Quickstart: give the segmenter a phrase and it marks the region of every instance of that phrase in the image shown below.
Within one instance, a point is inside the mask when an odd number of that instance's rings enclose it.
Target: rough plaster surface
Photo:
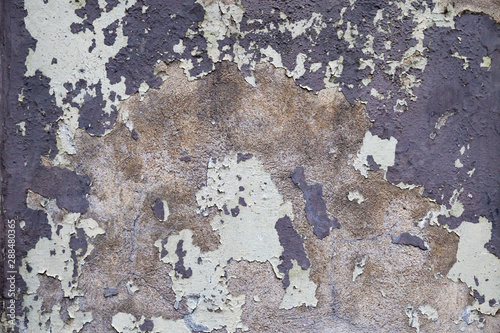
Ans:
[[[2,231],[6,230],[6,219],[16,219],[16,318],[13,324],[2,310],[2,331],[40,332],[500,332],[500,220],[499,205],[500,47],[499,2],[493,1],[278,1],[54,0],[15,0],[0,4],[2,35]],[[5,278],[0,284],[7,291]]]

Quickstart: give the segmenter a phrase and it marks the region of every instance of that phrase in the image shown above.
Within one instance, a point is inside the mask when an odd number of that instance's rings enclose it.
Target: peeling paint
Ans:
[[[472,308],[486,314],[490,314],[495,315],[500,307],[500,260],[485,248],[485,244],[489,241],[491,233],[491,222],[484,217],[479,217],[479,223],[464,222],[453,231],[460,236],[460,240],[457,255],[457,262],[448,273],[448,277],[455,281],[460,280],[468,285],[470,289],[470,293],[476,297],[474,302]],[[474,238],[466,237],[474,234]]]
[[[226,287],[230,279],[224,268],[230,260],[245,261],[270,262],[277,277],[281,279],[285,277],[279,268],[284,249],[280,242],[284,240],[279,236],[274,224],[281,218],[294,218],[290,202],[284,202],[276,187],[260,162],[250,154],[238,154],[219,160],[211,159],[208,164],[207,185],[196,194],[200,214],[206,215],[209,207],[217,207],[219,212],[210,222],[212,229],[218,233],[220,238],[220,245],[217,250],[202,253],[198,247],[193,244],[193,232],[186,228],[177,235],[169,236],[166,241],[158,240],[155,245],[159,248],[161,261],[176,267],[170,272],[177,303],[184,299],[194,300],[189,316],[193,324],[207,332],[225,327],[229,332],[234,332],[238,329],[249,329],[241,322],[242,308],[246,301],[246,295],[232,295]],[[301,305],[316,306],[317,302],[315,297],[316,285],[309,279],[310,269],[300,265],[295,258],[290,258],[292,266],[286,273],[289,280],[280,308],[290,309]],[[178,265],[181,261],[177,245],[182,243],[182,271],[178,271]],[[188,275],[183,274],[187,269]]]
[[[291,177],[294,183],[300,188],[304,195],[306,203],[305,208],[306,216],[308,221],[313,227],[314,234],[321,239],[329,235],[330,233],[330,229],[336,228],[340,228],[340,224],[335,217],[331,218],[328,217],[326,204],[322,196],[322,186],[319,182],[313,185],[308,185],[305,179],[304,168],[298,167],[292,172]]]
[[[190,81],[218,72],[222,61],[235,63],[247,82],[257,89],[268,77],[257,78],[259,63],[268,62],[291,78],[298,86],[324,97],[340,90],[351,105],[362,105],[371,124],[357,153],[349,162],[368,182],[377,180],[379,168],[389,183],[429,201],[434,207],[412,217],[420,229],[416,237],[412,225],[395,224],[396,243],[410,243],[424,250],[433,226],[442,226],[460,236],[457,260],[447,277],[467,283],[475,304],[465,309],[460,322],[486,324],[480,314],[495,314],[499,306],[498,258],[500,254],[498,198],[498,153],[490,148],[498,144],[498,67],[500,31],[496,4],[481,1],[400,1],[381,4],[373,1],[312,2],[190,1],[165,3],[159,0],[100,1],[13,0],[0,9],[14,13],[1,23],[8,40],[2,51],[2,74],[10,80],[5,86],[4,105],[2,196],[7,218],[20,217],[19,256],[23,299],[18,302],[25,310],[19,317],[25,330],[80,331],[94,319],[90,312],[79,310],[83,296],[77,283],[85,261],[92,251],[92,240],[105,232],[93,218],[97,212],[93,174],[83,175],[76,141],[81,128],[94,137],[108,135],[125,124],[134,143],[138,144],[148,136],[137,130],[130,114],[147,114],[148,98],[164,108],[162,121],[166,128],[177,99],[164,100],[154,92],[168,79],[166,65],[175,61]],[[162,261],[172,266],[170,273],[178,303],[186,301],[189,310],[182,320],[119,311],[112,319],[116,331],[205,331],[210,328],[245,329],[246,295],[233,296],[227,286],[218,286],[235,280],[225,272],[228,260],[270,264],[285,291],[278,308],[315,307],[326,283],[320,279],[313,264],[319,255],[305,251],[316,248],[339,223],[328,215],[327,208],[345,216],[345,195],[355,181],[360,183],[359,191],[348,192],[347,199],[359,203],[348,208],[357,214],[371,208],[377,198],[364,183],[345,170],[347,162],[339,158],[351,143],[346,136],[323,148],[324,133],[313,128],[302,140],[317,140],[317,147],[283,153],[283,157],[309,169],[308,161],[349,180],[349,187],[322,180],[309,186],[304,177],[295,181],[305,197],[305,217],[320,240],[303,237],[302,215],[294,219],[291,201],[298,195],[286,173],[270,176],[255,156],[238,162],[238,156],[210,162],[207,183],[196,196],[200,214],[210,216],[210,225],[221,243],[218,249],[205,252],[197,245],[201,236],[189,229],[179,230],[178,200],[159,191],[143,202],[147,212],[139,209],[151,222],[156,238],[161,231],[169,236],[158,244]],[[44,305],[34,294],[46,288],[44,280],[59,285],[66,304]],[[185,294],[206,282],[196,281],[196,275],[213,277],[211,288],[222,293],[227,304],[205,293]],[[427,304],[417,310],[439,326],[446,316]],[[336,236],[351,242],[349,232],[363,223],[356,214]],[[254,104],[255,113],[245,119],[268,127],[269,117]],[[280,104],[283,121],[295,104],[278,101],[292,98],[277,94],[270,99]],[[175,166],[176,175],[192,177],[183,166],[203,164],[182,154],[183,167]],[[406,310],[411,326],[419,332],[418,311],[410,305]],[[318,113],[296,119],[294,126],[322,121]],[[124,108],[124,101],[137,93],[137,111]],[[135,190],[152,182],[139,170]],[[139,287],[131,280],[125,284],[129,295],[136,298]],[[342,131],[351,118],[345,117],[328,131]],[[148,147],[149,160],[158,159],[158,147]],[[232,142],[223,154],[239,149],[240,144]],[[215,127],[227,122],[222,117],[210,123]],[[440,249],[432,249],[426,255],[438,258]],[[325,158],[312,157],[315,150],[324,151]],[[245,181],[244,192],[233,186]],[[365,223],[376,224],[383,218],[378,217]],[[499,325],[493,316],[490,330]],[[277,184],[291,192],[279,193]],[[323,198],[322,185],[331,193]],[[205,121],[199,112],[197,122]],[[222,106],[214,105],[218,115]],[[170,130],[169,138],[179,134]],[[100,148],[110,143],[103,139]]]
[[[173,332],[184,333],[188,333],[192,332],[185,324],[182,320],[173,321],[171,320],[166,320],[160,317],[153,317],[149,320],[143,316],[138,320],[135,316],[127,313],[120,312],[113,316],[112,325],[116,332],[123,333],[151,332],[154,333]]]
[[[79,297],[84,296],[78,287],[78,280],[80,268],[84,263],[86,257],[93,251],[93,246],[87,241],[99,235],[104,234],[104,230],[99,227],[96,221],[89,219],[80,219],[80,213],[65,213],[56,206],[55,200],[49,200],[29,190],[27,200],[29,208],[46,212],[51,231],[50,237],[40,239],[34,248],[28,252],[20,269],[20,273],[27,285],[27,292],[25,299],[28,309],[24,317],[19,318],[23,328],[28,331],[40,326],[46,325],[50,322],[52,329],[61,332],[79,332],[85,324],[93,320],[92,313],[79,311]],[[55,278],[59,280],[63,292],[63,296],[71,300],[71,305],[68,310],[69,318],[65,322],[61,318],[61,305],[54,304],[50,312],[44,311],[42,297],[38,296],[38,290],[41,286],[40,279],[41,275]],[[73,245],[79,242],[83,245]],[[41,205],[43,201],[45,208]]]

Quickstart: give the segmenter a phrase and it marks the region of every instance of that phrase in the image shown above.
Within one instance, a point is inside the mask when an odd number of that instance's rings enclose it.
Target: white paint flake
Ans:
[[[429,305],[423,305],[418,308],[421,313],[429,320],[433,321],[437,321],[439,317],[436,309]]]
[[[367,258],[366,254],[365,256],[356,259],[352,277],[352,281],[354,282],[358,276],[359,276],[364,273],[364,268],[366,264],[368,256]]]
[[[351,201],[355,201],[359,204],[360,204],[365,201],[365,200],[362,194],[361,194],[357,191],[350,191],[348,194],[348,200]]]
[[[370,154],[373,158],[374,162],[380,165],[380,169],[384,170],[384,178],[387,171],[388,167],[393,166],[395,161],[395,154],[397,142],[396,138],[392,137],[388,140],[386,139],[382,139],[375,135],[372,135],[370,131],[366,131],[361,149],[358,153],[357,157],[353,164],[354,168],[358,170],[366,179],[368,170],[368,163],[367,159]]]

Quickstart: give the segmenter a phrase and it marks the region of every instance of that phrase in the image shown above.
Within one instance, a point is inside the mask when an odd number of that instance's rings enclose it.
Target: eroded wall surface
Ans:
[[[270,1],[208,0],[186,1],[144,0],[13,0],[2,4],[2,234],[2,332],[500,332],[500,4],[497,0],[457,1],[386,1],[366,0]]]

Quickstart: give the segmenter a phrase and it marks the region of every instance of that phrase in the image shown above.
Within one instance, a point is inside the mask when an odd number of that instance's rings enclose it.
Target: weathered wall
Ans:
[[[2,4],[2,235],[2,330],[12,332],[500,332],[500,148],[500,3],[496,1],[397,1],[355,0],[315,1],[13,0]]]

